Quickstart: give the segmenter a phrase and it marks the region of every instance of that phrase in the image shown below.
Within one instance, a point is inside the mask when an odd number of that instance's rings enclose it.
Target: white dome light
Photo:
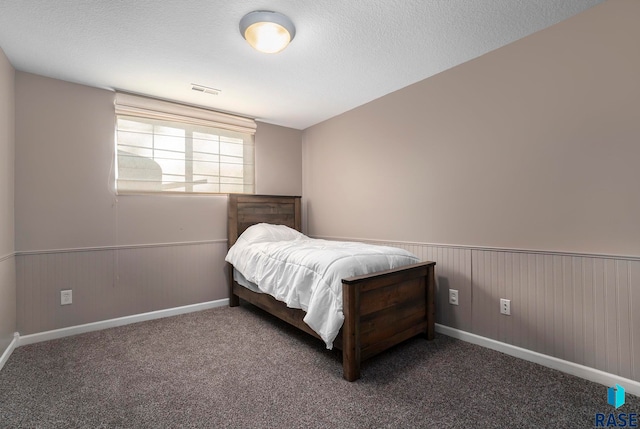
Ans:
[[[249,13],[242,18],[239,25],[241,34],[253,48],[264,53],[276,53],[281,51],[286,48],[295,35],[295,27],[292,21],[286,16],[276,12],[268,11],[255,11]]]

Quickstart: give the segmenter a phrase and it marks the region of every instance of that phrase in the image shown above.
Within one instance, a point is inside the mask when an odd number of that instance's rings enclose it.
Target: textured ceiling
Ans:
[[[242,0],[0,0],[0,46],[16,69],[95,87],[123,90],[205,106],[252,117],[265,122],[302,129],[493,50],[572,16],[604,0],[346,0],[341,2],[333,0]],[[255,52],[239,34],[238,24],[243,15],[254,10],[275,10],[287,15],[295,22],[297,34],[290,46],[280,54],[268,55]],[[192,82],[219,89],[221,93],[217,96],[191,91]]]

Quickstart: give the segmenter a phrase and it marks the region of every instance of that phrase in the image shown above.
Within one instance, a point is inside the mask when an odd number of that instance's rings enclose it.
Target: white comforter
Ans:
[[[296,231],[281,225],[258,224],[247,229],[229,251],[226,258],[247,280],[257,285],[260,291],[269,294],[293,308],[299,308],[307,312],[304,320],[325,342],[328,349],[332,349],[332,344],[344,321],[342,302],[342,279],[394,268],[419,262],[416,256],[402,249],[351,242],[342,242],[312,239]]]

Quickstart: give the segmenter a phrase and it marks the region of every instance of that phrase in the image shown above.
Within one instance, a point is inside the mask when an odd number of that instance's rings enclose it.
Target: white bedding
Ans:
[[[294,230],[281,225],[258,224],[247,229],[230,249],[225,259],[249,281],[257,285],[261,292],[267,293],[291,307],[304,310],[306,314],[304,320],[325,342],[328,349],[332,348],[333,342],[343,324],[344,318],[342,310],[342,279],[418,263],[419,259],[408,251],[392,247],[377,246],[353,242],[342,242],[312,239]]]

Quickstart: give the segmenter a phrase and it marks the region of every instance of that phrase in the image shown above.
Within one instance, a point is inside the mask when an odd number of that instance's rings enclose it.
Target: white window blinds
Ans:
[[[118,193],[151,193],[163,192],[186,193],[254,193],[254,137],[256,125],[254,120],[194,107],[122,93],[116,93],[115,106],[116,118],[117,174],[116,185]]]

